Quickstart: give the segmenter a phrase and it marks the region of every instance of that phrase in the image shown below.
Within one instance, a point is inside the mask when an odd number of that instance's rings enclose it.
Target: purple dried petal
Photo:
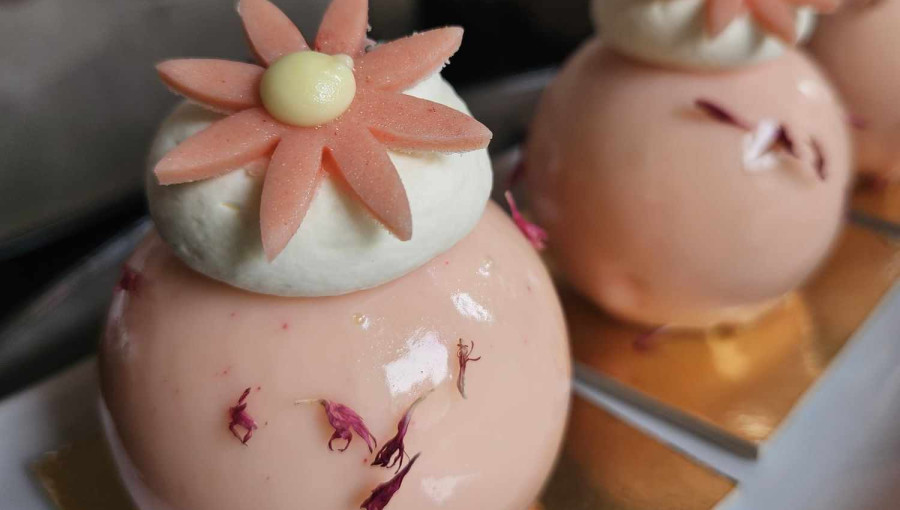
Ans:
[[[659,335],[667,329],[667,326],[660,326],[644,333],[635,338],[633,345],[634,349],[641,352],[645,352],[654,348],[658,343]]]
[[[429,393],[420,397],[414,402],[413,402],[404,415],[398,425],[397,434],[386,443],[378,453],[371,465],[391,468],[399,463],[398,471],[402,468],[404,457],[408,456],[405,450],[404,439],[409,427],[414,409],[428,396]]]
[[[700,98],[695,101],[695,106],[715,120],[746,130],[753,130],[752,124],[729,111],[724,107],[708,99]]]
[[[230,407],[229,412],[230,420],[229,425],[229,429],[236,438],[246,445],[253,435],[253,431],[258,428],[256,422],[246,411],[247,407],[246,401],[252,389],[247,387],[239,398],[236,406]],[[238,432],[237,427],[245,429],[245,433],[242,437]]]
[[[322,399],[316,400],[306,400],[296,401],[295,404],[302,404],[316,402],[322,405],[325,411],[328,422],[334,428],[334,432],[328,443],[329,450],[334,451],[333,442],[340,439],[346,441],[345,447],[337,451],[344,452],[349,448],[352,438],[354,432],[366,442],[370,453],[374,451],[374,447],[377,446],[377,442],[366,426],[363,420],[357,413],[347,406],[337,403]]]
[[[510,174],[509,179],[509,183],[508,188],[511,189],[517,185],[521,180],[525,173],[525,166],[524,159],[520,159],[513,168],[512,172]]]
[[[116,287],[119,290],[127,292],[136,292],[140,285],[142,279],[141,274],[134,269],[127,265],[123,267],[123,270]]]
[[[856,114],[848,114],[847,121],[850,126],[858,130],[865,130],[868,128],[868,124],[866,120],[862,117]]]
[[[399,489],[405,477],[413,466],[421,454],[419,453],[412,457],[406,467],[401,470],[390,480],[377,486],[372,492],[370,496],[361,504],[360,508],[364,510],[383,510],[391,500],[394,495]]]
[[[536,250],[541,251],[546,248],[546,243],[549,237],[547,232],[539,226],[526,220],[519,210],[511,192],[507,191],[505,196],[510,209],[511,215],[514,222]]]
[[[799,157],[796,151],[796,145],[793,138],[784,124],[781,124],[778,129],[778,132],[774,143],[783,147],[792,157]]]
[[[827,178],[827,171],[824,153],[820,144],[816,139],[812,139],[811,144],[815,154],[814,168],[818,177],[821,181],[825,181]]]
[[[459,374],[457,381],[457,386],[460,393],[463,398],[467,398],[465,390],[465,376],[467,364],[469,362],[479,361],[482,357],[475,358],[471,358],[470,355],[474,350],[475,344],[473,340],[471,346],[468,346],[464,344],[462,339],[459,339],[458,346]]]

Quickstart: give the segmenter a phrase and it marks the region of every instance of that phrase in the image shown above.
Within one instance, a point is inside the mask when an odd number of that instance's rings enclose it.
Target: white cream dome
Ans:
[[[706,0],[593,0],[592,5],[593,20],[604,42],[622,53],[653,63],[683,67],[706,69],[729,68],[770,60],[784,54],[784,43],[761,28],[747,12],[739,16],[717,37],[711,37],[705,32],[704,11]],[[801,8],[797,11],[796,26],[802,40],[810,36],[814,26],[815,18],[814,11],[808,8]]]
[[[491,190],[492,170],[487,150],[480,150],[461,154],[390,154],[407,192],[413,220],[413,238],[404,243],[385,230],[358,201],[352,198],[342,184],[329,176],[325,177],[298,232],[273,263],[267,260],[262,249],[259,225],[259,204],[263,179],[243,169],[213,179],[180,185],[160,186],[149,169],[147,181],[150,210],[159,232],[182,260],[195,270],[213,278],[250,291],[281,296],[328,296],[344,294],[380,285],[410,272],[451,247],[470,232],[481,218]],[[196,106],[186,103],[179,106],[163,124],[150,152],[150,169],[170,150],[189,136],[205,128],[220,117]],[[437,102],[468,113],[466,106],[447,82],[437,74],[409,90],[407,94]]]

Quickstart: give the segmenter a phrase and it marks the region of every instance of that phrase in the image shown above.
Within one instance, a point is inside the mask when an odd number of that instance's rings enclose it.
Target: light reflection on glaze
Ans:
[[[482,263],[477,271],[478,275],[485,277],[490,277],[492,269],[494,265],[494,260],[488,256]]]
[[[738,342],[731,340],[725,340],[713,339],[707,343],[710,350],[711,359],[715,371],[725,379],[734,381],[742,379],[748,372],[751,368],[751,364],[746,353],[743,353]]]
[[[431,385],[436,387],[447,378],[449,371],[448,365],[449,353],[446,347],[441,341],[438,332],[420,329],[415,331],[411,337],[407,339],[405,352],[398,358],[384,366],[385,375],[390,392],[394,396],[409,392],[416,385],[430,380]]]
[[[830,94],[827,88],[820,82],[814,80],[806,79],[798,82],[797,87],[801,94],[813,101],[826,101],[830,100]]]
[[[124,322],[124,315],[129,297],[127,292],[117,289],[114,294],[110,307],[107,322],[105,337],[110,349],[113,349],[121,354],[123,358],[127,360],[132,357],[132,346],[129,340],[129,334]]]
[[[457,292],[450,297],[459,314],[467,318],[480,322],[494,322],[493,314],[485,307],[473,299],[468,293],[462,292]]]
[[[421,481],[421,487],[424,493],[437,504],[442,504],[454,495],[460,483],[475,476],[474,474],[465,475],[445,476],[440,478],[432,477],[426,478]]]
[[[365,331],[369,330],[372,324],[371,319],[367,315],[358,313],[353,315],[353,321]]]

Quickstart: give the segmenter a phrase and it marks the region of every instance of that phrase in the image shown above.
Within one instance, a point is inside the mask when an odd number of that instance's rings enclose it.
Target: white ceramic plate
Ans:
[[[31,465],[47,452],[81,439],[95,436],[100,433],[100,425],[97,411],[98,389],[95,360],[91,359],[78,364],[47,381],[0,402],[0,510],[56,510],[38,482],[32,475]]]

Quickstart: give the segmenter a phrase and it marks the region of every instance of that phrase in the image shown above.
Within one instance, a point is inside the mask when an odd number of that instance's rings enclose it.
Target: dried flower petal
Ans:
[[[729,111],[724,107],[710,100],[700,98],[695,101],[695,106],[715,120],[749,131],[753,129],[752,124]]]
[[[783,147],[789,154],[795,157],[799,157],[796,151],[796,145],[793,138],[784,124],[781,124],[778,129],[777,135],[775,141],[775,145]]]
[[[394,495],[399,489],[405,477],[413,466],[421,454],[419,453],[410,459],[409,463],[390,480],[377,486],[372,492],[370,496],[361,504],[360,508],[364,510],[383,510],[388,504]]]
[[[246,401],[252,389],[248,387],[243,393],[239,399],[236,406],[229,408],[229,414],[230,418],[229,429],[236,438],[246,445],[251,438],[254,430],[258,428],[255,421],[246,411],[247,405]],[[237,432],[237,427],[242,427],[245,431],[243,437]]]
[[[525,219],[519,210],[512,195],[511,191],[507,191],[505,195],[511,214],[513,220],[525,237],[526,237],[536,250],[540,251],[545,249],[548,238],[548,233],[541,227]]]
[[[866,130],[868,127],[868,122],[861,116],[856,114],[848,114],[847,119],[848,124],[853,128],[859,130]]]
[[[123,271],[115,289],[127,292],[136,292],[141,284],[142,276],[134,269],[127,265],[123,267]]]
[[[509,183],[508,187],[510,190],[518,184],[524,176],[525,172],[525,166],[524,159],[520,159],[514,167],[510,174],[509,179]]]
[[[323,406],[329,423],[335,430],[328,443],[329,450],[334,451],[333,444],[335,440],[341,439],[346,441],[345,447],[337,451],[342,452],[346,451],[349,447],[352,440],[352,435],[354,432],[366,442],[370,453],[374,451],[374,447],[377,446],[377,442],[366,426],[362,418],[354,411],[350,408],[342,404],[333,402],[323,399],[314,399],[312,400],[297,400],[295,404],[319,403]]]
[[[645,352],[652,349],[658,345],[659,336],[668,329],[668,326],[660,326],[651,330],[641,334],[633,340],[633,347],[636,351]]]
[[[813,165],[817,175],[821,181],[825,181],[827,178],[827,174],[826,163],[822,147],[816,139],[812,139],[811,142],[812,147],[815,153],[815,160]]]
[[[459,376],[457,382],[457,386],[460,393],[463,398],[467,398],[465,390],[465,376],[467,364],[469,362],[479,361],[482,357],[474,358],[470,357],[470,355],[474,350],[475,344],[473,340],[471,346],[468,346],[464,344],[462,339],[460,337],[458,344],[458,352],[457,354],[459,362]]]
[[[391,468],[398,464],[397,472],[401,469],[403,465],[404,456],[408,456],[405,450],[404,439],[411,421],[413,410],[432,392],[429,392],[413,402],[398,424],[397,433],[393,438],[386,442],[375,458],[371,465]]]

